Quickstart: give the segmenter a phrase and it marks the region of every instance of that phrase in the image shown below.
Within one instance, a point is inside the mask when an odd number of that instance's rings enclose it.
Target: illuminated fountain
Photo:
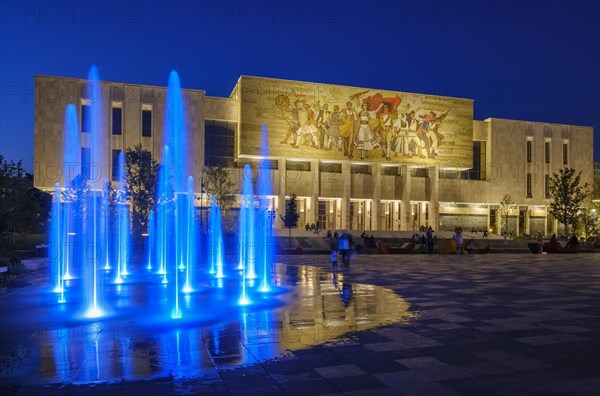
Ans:
[[[129,206],[126,202],[125,158],[123,152],[120,152],[118,160],[118,184],[115,201],[116,211],[115,232],[116,238],[115,249],[116,247],[115,258],[117,263],[115,283],[119,284],[123,282],[123,276],[129,275],[127,267],[129,256],[129,249],[131,244],[129,238],[129,225],[130,221],[129,210]]]
[[[264,163],[260,163],[258,168],[263,171],[259,174],[258,181],[258,198],[259,204],[256,221],[259,231],[258,236],[261,253],[258,262],[261,266],[261,273],[260,292],[266,292],[270,291],[270,274],[273,262],[273,240],[272,225],[274,208],[272,203],[268,197],[271,191],[271,185],[270,178],[267,173],[268,167],[264,166]],[[265,122],[262,127],[261,146],[261,154],[264,158],[268,156],[268,129]]]
[[[210,269],[209,273],[214,275],[216,279],[221,279],[225,277],[224,272],[224,264],[225,260],[224,255],[224,251],[221,214],[220,208],[216,202],[216,198],[213,196],[211,200],[211,204],[209,221],[210,253]]]
[[[96,66],[91,67],[85,93],[81,130],[84,134],[81,140],[76,106],[70,104],[65,112],[65,169],[73,169],[72,164],[82,163],[80,176],[65,175],[66,187],[56,186],[53,201],[50,236],[53,249],[51,259],[52,289],[59,294],[58,300],[74,307],[79,317],[92,318],[125,314],[136,306],[124,298],[134,293],[144,293],[160,299],[160,304],[152,305],[149,301],[143,302],[156,318],[189,319],[197,318],[201,311],[210,318],[221,311],[208,312],[208,306],[193,302],[208,299],[222,306],[260,306],[268,303],[266,299],[254,303],[253,293],[271,291],[272,263],[272,203],[268,200],[271,184],[268,177],[262,177],[257,169],[257,197],[254,193],[252,170],[245,166],[241,194],[238,250],[234,265],[242,271],[225,279],[227,268],[220,210],[213,197],[209,222],[209,251],[201,254],[201,238],[196,205],[195,185],[188,162],[189,157],[184,104],[178,74],[173,71],[169,74],[164,127],[164,145],[161,158],[154,207],[150,214],[145,237],[145,255],[141,257],[134,252],[130,226],[131,220],[124,152],[117,157],[116,182],[109,182],[102,166],[108,157],[108,141],[101,137],[108,127],[102,116],[102,95]],[[265,124],[263,135],[265,147],[267,131]]]

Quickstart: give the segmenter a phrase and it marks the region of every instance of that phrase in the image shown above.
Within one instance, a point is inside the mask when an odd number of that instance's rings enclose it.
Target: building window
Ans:
[[[118,181],[119,177],[119,158],[121,151],[122,150],[113,149],[112,152],[112,181]]]
[[[411,169],[411,176],[414,177],[421,177],[425,178],[428,177],[428,169],[425,167],[414,167],[412,168]]]
[[[566,165],[568,164],[568,142],[564,142],[563,145],[563,164]]]
[[[548,164],[550,163],[550,143],[551,142],[547,141],[545,143],[545,163]]]
[[[531,173],[527,173],[526,188],[527,198],[532,198],[532,175]]]
[[[530,163],[532,162],[532,142],[531,140],[527,140],[526,145],[526,152],[527,162]]]
[[[398,176],[399,172],[398,173],[399,169],[397,166],[386,166],[381,168],[381,173],[382,175],[393,176]]]
[[[548,199],[550,198],[550,175],[546,174],[545,177],[545,182],[544,186],[545,194],[545,198]]]
[[[468,170],[460,172],[457,178],[469,180],[485,180],[486,176],[485,170],[486,158],[486,146],[485,141],[473,141],[473,159],[472,168]]]
[[[112,107],[112,134],[115,135],[121,135],[122,133],[122,108],[120,107]]]
[[[82,104],[81,107],[81,132],[84,133],[90,133],[91,131],[91,106],[88,104]]]
[[[151,137],[152,135],[152,110],[150,109],[142,109],[142,136],[145,137]]]
[[[91,173],[91,152],[90,148],[82,147],[81,150],[81,176],[86,180],[90,179]]]
[[[234,139],[237,123],[231,121],[205,120],[205,146],[204,150],[205,160],[205,164],[210,165],[222,165],[230,167],[234,167]]]
[[[324,162],[320,162],[319,165],[319,169],[320,173],[342,173],[342,164],[340,163]]]
[[[290,160],[286,161],[286,170],[291,171],[303,171],[310,172],[311,170],[311,163],[306,161],[288,161]]]
[[[371,173],[371,166],[369,165],[356,164],[352,164],[351,167],[351,173],[354,174],[365,174],[370,175]]]
[[[252,159],[240,158],[237,162],[229,164],[229,162],[222,162],[216,161],[206,162],[206,165],[210,166],[214,166],[216,164],[221,164],[230,167],[236,167],[242,169],[248,164],[252,169],[265,170],[278,170],[278,160],[258,159]]]

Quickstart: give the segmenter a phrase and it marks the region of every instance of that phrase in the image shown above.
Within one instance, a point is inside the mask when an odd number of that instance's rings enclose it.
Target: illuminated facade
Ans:
[[[199,178],[205,164],[223,163],[227,166],[239,190],[243,164],[253,164],[254,177],[270,177],[272,202],[277,214],[283,213],[286,201],[293,194],[297,194],[301,225],[319,222],[323,229],[413,230],[422,225],[431,225],[438,231],[456,227],[501,230],[497,207],[505,194],[510,194],[517,205],[509,231],[515,234],[553,233],[558,225],[548,214],[548,177],[566,165],[581,171],[583,180],[591,184],[593,177],[593,129],[589,127],[490,118],[483,121],[473,120],[473,100],[254,77],[241,77],[229,98],[210,97],[200,90],[183,90],[193,172]],[[35,79],[35,186],[46,191],[88,169],[86,151],[90,143],[84,127],[90,100],[102,100],[107,147],[103,163],[93,167],[111,179],[119,152],[139,143],[160,162],[164,139],[162,134],[166,88],[113,82],[101,82],[97,98],[84,98],[86,80],[38,75]],[[64,109],[70,103],[77,105],[81,128],[81,163],[63,164],[64,132]],[[208,204],[207,196],[199,195],[204,205]]]

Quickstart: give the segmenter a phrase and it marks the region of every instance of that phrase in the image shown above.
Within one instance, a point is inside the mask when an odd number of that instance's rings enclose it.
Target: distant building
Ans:
[[[284,211],[286,200],[294,193],[298,196],[299,224],[319,223],[323,229],[385,230],[416,230],[421,225],[432,225],[435,230],[448,230],[456,227],[486,229],[500,233],[500,222],[496,209],[505,194],[510,194],[517,204],[510,232],[517,234],[551,233],[557,231],[557,223],[547,212],[549,202],[548,181],[551,174],[566,166],[582,171],[583,181],[590,183],[599,170],[598,163],[593,164],[593,129],[589,127],[491,118],[481,121],[472,119],[474,100],[243,76],[228,98],[206,96],[204,91],[184,89],[190,173],[199,179],[205,164],[221,163],[227,166],[239,187],[243,165],[250,163],[259,177],[268,177],[272,181],[271,196],[276,220]],[[35,187],[49,191],[66,179],[88,169],[90,138],[85,129],[91,100],[102,100],[104,148],[102,164],[95,164],[110,180],[120,151],[139,143],[160,162],[164,143],[163,129],[166,87],[102,81],[99,99],[85,97],[86,80],[35,75]],[[81,162],[66,169],[63,163],[65,107],[71,103],[77,106],[80,125]],[[269,134],[262,140],[262,125],[266,121]],[[204,206],[208,204],[208,197],[199,195]]]

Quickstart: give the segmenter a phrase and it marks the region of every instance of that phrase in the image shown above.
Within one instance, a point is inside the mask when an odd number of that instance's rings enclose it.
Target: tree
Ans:
[[[236,198],[233,192],[234,184],[230,179],[229,174],[223,164],[217,164],[216,165],[206,166],[204,168],[202,180],[204,185],[204,189],[211,199],[214,195],[217,204],[221,209],[222,213],[226,211],[234,204]]]
[[[600,178],[595,178],[593,186],[584,205],[585,206],[579,213],[575,222],[575,228],[578,235],[585,241],[591,241],[600,234]]]
[[[285,227],[289,229],[288,246],[291,250],[291,229],[297,227],[298,223],[299,215],[297,212],[297,201],[296,203],[297,198],[294,192],[291,197],[286,206],[285,215],[281,217]]]
[[[158,176],[159,164],[153,157],[151,152],[143,150],[141,144],[137,144],[132,148],[127,148],[125,152],[125,168],[128,194],[132,205],[132,220],[134,231],[134,235],[139,236],[146,227],[150,213],[154,206]]]
[[[0,154],[0,231],[5,231],[31,233],[36,233],[45,232],[46,224],[49,217],[51,202],[51,198],[49,194],[40,191],[33,187],[33,176],[25,171],[22,161],[8,161]]]
[[[573,224],[581,210],[582,206],[588,195],[588,183],[581,184],[581,170],[577,175],[575,169],[571,168],[559,169],[559,173],[553,173],[550,179],[549,188],[551,200],[550,209],[550,214],[554,216],[557,220],[564,224],[564,234],[567,238],[569,234],[569,224]]]
[[[514,213],[517,207],[512,196],[509,194],[505,194],[500,203],[498,210],[500,217],[501,226],[508,234],[508,228],[510,224],[511,217]]]

